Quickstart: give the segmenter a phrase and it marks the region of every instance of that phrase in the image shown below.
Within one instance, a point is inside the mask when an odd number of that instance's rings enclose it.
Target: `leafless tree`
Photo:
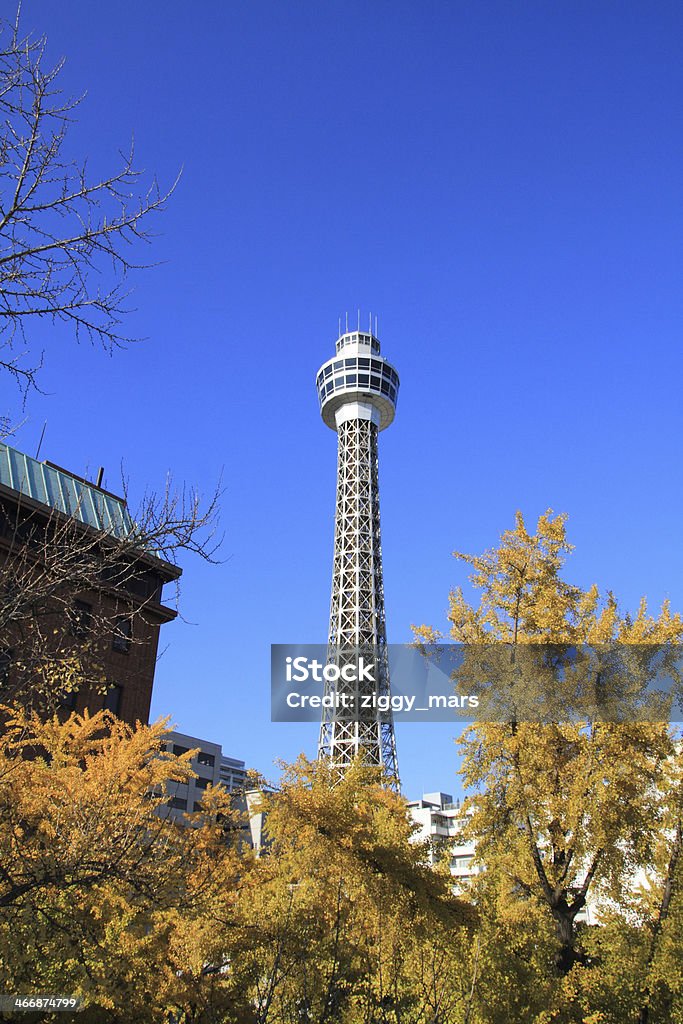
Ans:
[[[107,530],[95,529],[80,520],[76,509],[69,515],[17,494],[17,500],[0,497],[0,678],[3,700],[29,701],[38,707],[54,709],[64,697],[82,687],[107,689],[101,659],[119,629],[123,646],[149,643],[148,623],[158,613],[153,610],[162,603],[161,588],[163,581],[177,589],[170,603],[178,603],[176,557],[185,550],[213,563],[221,540],[217,535],[219,487],[204,502],[198,493],[176,490],[169,479],[163,493],[146,493],[133,516],[128,513],[126,497],[121,499],[122,519]]]
[[[86,339],[111,351],[133,340],[123,331],[131,271],[145,265],[138,262],[140,244],[150,242],[153,216],[162,211],[176,183],[166,191],[135,166],[132,146],[109,175],[92,177],[87,161],[75,162],[67,155],[67,137],[83,97],[67,97],[59,86],[64,62],[48,63],[46,39],[21,33],[18,9],[14,24],[0,18],[0,371],[13,378],[24,398],[37,384],[43,357],[35,343],[35,328],[45,321],[72,326],[76,340]],[[4,699],[29,697],[39,703],[54,697],[55,673],[62,674],[66,691],[78,681],[91,687],[102,679],[98,656],[121,620],[142,621],[155,601],[153,560],[174,564],[181,549],[215,561],[219,487],[204,502],[195,491],[174,488],[170,477],[160,492],[146,492],[137,510],[120,530],[94,530],[74,515],[24,499],[0,500],[0,688]],[[9,419],[0,417],[0,437],[9,430]],[[83,597],[89,610],[86,630],[82,616]],[[7,672],[8,651],[13,651],[12,673]],[[123,500],[128,508],[127,486],[123,481]],[[42,678],[53,680],[43,688]]]
[[[36,386],[36,375],[43,358],[31,342],[32,327],[41,320],[71,324],[77,339],[86,338],[110,350],[131,340],[123,331],[129,271],[140,266],[134,258],[140,242],[149,242],[152,216],[162,210],[173,188],[163,191],[154,178],[145,185],[143,172],[135,168],[133,148],[121,154],[118,166],[109,176],[91,178],[86,161],[74,163],[65,154],[65,141],[82,97],[70,98],[61,93],[59,78],[64,61],[46,65],[46,39],[21,35],[18,14],[14,25],[0,19],[0,368],[12,376],[24,394]]]

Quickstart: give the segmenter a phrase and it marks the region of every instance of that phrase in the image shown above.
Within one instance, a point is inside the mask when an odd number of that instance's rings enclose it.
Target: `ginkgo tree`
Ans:
[[[197,1021],[210,1019],[203,1010],[218,1003],[227,1017],[246,998],[236,979],[228,975],[218,991],[213,978],[234,957],[241,938],[236,910],[240,887],[250,870],[251,858],[231,841],[233,817],[227,794],[218,789],[207,794],[202,813],[188,829],[177,825],[163,813],[170,787],[191,777],[190,752],[178,758],[164,750],[165,722],[133,729],[107,712],[43,720],[21,708],[3,708],[4,730],[0,738],[0,985],[4,992],[35,994],[50,991],[82,997],[86,1006],[83,1021],[120,1020],[124,1009],[129,1019],[144,1022],[168,1020],[168,1011]]]
[[[288,1024],[293,1021],[405,1024],[434,1020],[452,1024],[461,1023],[469,988],[469,963],[463,970],[461,961],[468,956],[476,915],[473,907],[453,895],[449,873],[430,869],[424,844],[414,842],[404,803],[398,795],[381,786],[377,771],[357,762],[340,781],[326,763],[302,759],[286,767],[278,791],[266,797],[268,848],[250,878],[249,914],[261,923],[258,933],[242,952],[240,970],[248,969],[258,1024]]]
[[[653,616],[643,598],[635,616],[623,615],[613,594],[601,594],[596,585],[584,590],[564,580],[564,563],[572,548],[566,535],[566,516],[547,511],[531,533],[519,512],[513,529],[504,532],[497,547],[480,555],[455,554],[472,570],[469,579],[480,599],[470,603],[461,587],[450,592],[448,639],[466,645],[458,680],[481,681],[482,650],[499,647],[506,666],[505,685],[524,664],[519,700],[509,687],[501,706],[492,698],[498,720],[477,722],[466,730],[461,740],[464,781],[474,792],[468,830],[477,843],[477,856],[486,868],[484,884],[497,894],[491,905],[503,920],[517,920],[541,910],[553,924],[557,1007],[564,997],[583,1021],[579,979],[598,966],[591,957],[589,932],[579,925],[589,905],[606,915],[636,913],[638,875],[649,874],[650,912],[640,919],[649,940],[642,943],[644,954],[632,967],[636,980],[631,1005],[635,1020],[648,1020],[644,1007],[664,985],[661,972],[650,981],[662,935],[673,915],[680,869],[680,804],[670,798],[673,766],[678,756],[668,721],[648,722],[629,714],[630,705],[617,716],[567,714],[566,720],[546,714],[531,720],[524,713],[535,684],[541,697],[546,683],[533,669],[548,644],[565,653],[565,668],[578,649],[619,653],[617,680],[635,655],[652,650],[668,656],[683,637],[683,620],[666,604]],[[413,628],[421,643],[441,643],[445,634],[427,625]],[[648,657],[636,659],[642,684],[651,678]],[[589,687],[593,693],[600,674]]]
[[[132,728],[106,712],[46,719],[16,707],[4,709],[5,731],[0,737],[0,985],[5,993],[63,992],[84,1000],[83,1024],[175,1022],[179,1024],[338,1024],[423,1024],[427,1020],[461,1024],[471,993],[471,954],[477,917],[475,908],[453,896],[449,873],[430,869],[423,846],[415,842],[401,797],[383,788],[375,770],[356,764],[340,782],[324,764],[301,761],[285,769],[277,792],[261,797],[267,814],[267,844],[257,858],[246,841],[243,816],[222,787],[209,787],[198,811],[182,827],[163,813],[173,785],[190,777],[192,750],[177,758],[164,749],[165,723]]]

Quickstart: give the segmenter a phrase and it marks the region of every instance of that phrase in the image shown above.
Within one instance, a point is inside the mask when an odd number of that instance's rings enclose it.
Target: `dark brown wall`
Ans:
[[[99,606],[101,610],[98,618],[107,618],[111,624],[108,635],[102,637],[95,650],[93,657],[106,680],[106,685],[122,687],[117,715],[132,726],[138,721],[148,723],[158,648],[161,620],[155,617],[147,610],[131,612],[123,602],[104,597]],[[101,710],[105,705],[106,697],[101,685],[79,692],[71,709],[81,712],[87,707],[91,711]],[[114,625],[117,617],[131,614],[133,637],[127,652],[113,649]],[[96,596],[91,594],[82,597],[96,605]]]
[[[26,700],[49,711],[57,709],[65,716],[73,710],[81,712],[87,707],[92,713],[109,705],[126,723],[148,722],[161,625],[175,618],[175,612],[159,603],[159,589],[153,582],[168,582],[180,573],[167,564],[145,556],[140,562],[140,579],[145,581],[142,587],[133,579],[123,586],[104,585],[96,591],[82,591],[66,587],[52,599],[42,602],[36,613],[29,606],[23,619],[6,624],[0,637],[0,652],[12,651],[8,680],[0,699]],[[30,669],[22,671],[19,666],[76,654],[82,663],[87,681],[76,694],[55,694],[41,704],[31,699],[31,683],[38,673]],[[25,564],[27,557],[36,573],[40,573],[40,545],[22,549],[20,541],[5,530],[0,539],[0,601],[8,599],[12,565]],[[74,628],[72,610],[75,599],[87,602],[93,609],[91,628],[80,634]],[[113,643],[117,621],[127,617],[132,625],[132,636],[127,651],[116,650]],[[118,707],[111,707],[112,687],[121,687]],[[7,496],[2,496],[6,522],[12,522],[11,509],[7,507]],[[34,511],[37,521],[46,514]],[[132,594],[127,586],[139,590]]]

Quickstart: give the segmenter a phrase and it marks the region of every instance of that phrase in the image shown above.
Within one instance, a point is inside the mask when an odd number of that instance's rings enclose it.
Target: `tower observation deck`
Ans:
[[[391,786],[399,787],[392,709],[376,698],[390,696],[381,549],[378,473],[378,434],[394,420],[399,386],[398,372],[380,354],[380,342],[373,333],[359,330],[342,333],[336,341],[336,355],[321,366],[316,379],[322,419],[338,436],[337,484],[332,589],[327,662],[339,665],[356,661],[363,651],[374,666],[373,680],[325,682],[326,695],[336,693],[333,706],[324,708],[317,756],[327,759],[341,775],[360,753],[367,764],[384,767]]]

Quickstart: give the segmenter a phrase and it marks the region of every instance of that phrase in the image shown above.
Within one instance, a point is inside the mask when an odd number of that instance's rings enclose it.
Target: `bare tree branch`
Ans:
[[[34,387],[43,356],[32,356],[29,325],[44,320],[72,325],[77,341],[84,337],[110,351],[134,340],[123,333],[129,272],[144,266],[134,258],[139,243],[150,243],[152,215],[162,211],[178,180],[164,191],[154,177],[144,185],[144,172],[135,166],[133,144],[127,153],[121,153],[118,168],[103,178],[90,178],[86,160],[79,164],[64,157],[65,142],[82,97],[66,98],[58,85],[64,61],[45,67],[46,39],[19,35],[18,16],[14,26],[0,19],[0,351],[0,369],[12,375],[24,396]]]
[[[104,692],[106,684],[101,657],[120,630],[123,646],[150,642],[145,624],[163,615],[169,599],[162,598],[161,585],[176,583],[176,592],[170,603],[178,605],[177,556],[186,550],[214,564],[221,539],[217,534],[220,487],[204,501],[196,490],[175,490],[170,475],[162,493],[147,491],[133,516],[127,515],[122,529],[102,530],[85,525],[75,514],[69,515],[17,495],[18,500],[0,498],[0,660],[11,652],[11,670],[2,684],[4,699],[30,700],[36,705],[54,709],[65,696],[82,686]]]

